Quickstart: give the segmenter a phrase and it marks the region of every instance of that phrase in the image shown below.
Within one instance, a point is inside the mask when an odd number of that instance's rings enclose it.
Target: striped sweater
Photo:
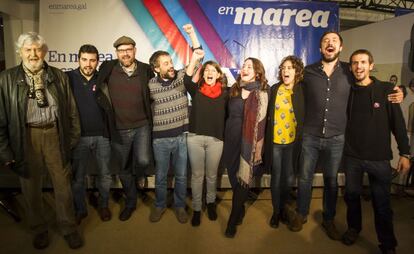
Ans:
[[[169,82],[164,81],[158,77],[152,78],[149,82],[150,97],[153,102],[153,139],[157,138],[176,137],[184,132],[188,131],[189,122],[187,93],[184,84],[185,70],[180,70],[177,74],[175,79]]]

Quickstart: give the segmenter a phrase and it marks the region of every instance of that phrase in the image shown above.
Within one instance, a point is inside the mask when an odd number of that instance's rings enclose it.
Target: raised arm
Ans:
[[[189,76],[193,76],[196,70],[196,68],[201,61],[204,57],[205,53],[202,49],[196,49],[193,53],[189,64],[186,69],[186,74]],[[200,75],[202,75],[201,73]]]
[[[192,48],[195,49],[201,48],[201,46],[198,39],[194,29],[192,25],[193,24],[187,24],[183,26],[184,31],[187,33],[191,41]]]

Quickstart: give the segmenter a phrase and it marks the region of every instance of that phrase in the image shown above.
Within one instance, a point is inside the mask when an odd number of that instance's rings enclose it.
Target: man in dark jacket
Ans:
[[[89,161],[92,156],[96,159],[97,169],[96,185],[99,191],[98,213],[102,221],[109,221],[111,218],[111,212],[108,207],[109,194],[112,180],[109,168],[110,164],[111,150],[109,138],[104,136],[104,128],[103,111],[97,104],[95,95],[96,91],[97,72],[96,70],[99,60],[98,51],[94,45],[85,44],[80,47],[78,56],[79,64],[78,68],[67,73],[80,116],[81,130],[81,137],[77,145],[73,151],[73,158],[72,162],[73,174],[72,190],[73,192],[76,217],[78,224],[87,216],[87,208],[85,200],[85,176],[87,172]]]
[[[6,70],[0,74],[0,162],[15,172],[20,176],[21,187],[26,202],[28,223],[35,236],[32,245],[39,250],[45,248],[49,245],[47,223],[42,213],[42,185],[43,169],[46,167],[50,175],[54,189],[57,221],[60,229],[70,248],[80,248],[83,243],[76,226],[70,182],[70,151],[77,144],[80,134],[79,118],[77,110],[69,84],[67,76],[56,68],[50,66],[43,60],[48,50],[45,40],[38,33],[31,32],[20,35],[17,42],[17,52],[22,59],[22,63],[18,66]]]
[[[393,86],[388,83],[379,81],[374,77],[369,76],[374,65],[372,54],[367,50],[361,49],[353,52],[350,58],[351,69],[356,81],[352,88],[348,105],[348,117],[344,150],[344,166],[346,179],[345,192],[345,199],[347,206],[347,217],[348,229],[342,238],[342,242],[347,245],[353,244],[357,239],[362,227],[362,221],[360,197],[362,189],[362,181],[364,173],[368,174],[372,196],[373,208],[375,216],[375,226],[382,253],[394,253],[397,242],[394,234],[390,198],[390,191],[392,176],[392,170],[389,162],[392,158],[391,141],[391,133],[395,136],[400,156],[396,169],[398,172],[407,173],[410,167],[410,155],[408,139],[404,118],[399,104],[393,104],[387,100],[387,96],[393,92]]]
[[[136,60],[135,57],[136,52],[135,41],[128,37],[122,36],[114,42],[113,46],[116,48],[117,60],[106,61],[101,65],[98,77],[98,82],[96,94],[98,103],[105,112],[106,124],[106,129],[107,133],[113,142],[113,149],[115,157],[119,163],[119,176],[126,195],[126,202],[125,207],[119,215],[119,219],[123,221],[128,220],[133,212],[136,208],[137,198],[137,186],[136,182],[137,178],[144,176],[144,170],[150,165],[151,155],[151,130],[152,123],[148,82],[154,75],[149,65]]]

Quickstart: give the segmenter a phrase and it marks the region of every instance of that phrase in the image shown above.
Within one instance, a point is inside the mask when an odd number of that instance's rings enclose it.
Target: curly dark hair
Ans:
[[[294,70],[295,68],[295,74],[294,83],[295,85],[302,81],[303,80],[304,70],[304,65],[301,59],[293,55],[286,56],[288,57],[283,58],[279,66],[278,78],[279,82],[283,80],[282,75],[282,68],[283,64],[287,61],[290,61],[292,64]]]
[[[268,80],[266,79],[264,66],[263,66],[262,62],[258,59],[257,58],[249,57],[250,58],[246,58],[244,62],[251,60],[253,64],[253,68],[256,75],[255,80],[259,82],[261,86],[260,87],[261,90],[267,90],[268,88]],[[231,87],[230,92],[230,96],[232,97],[236,97],[240,95],[241,93],[241,89],[242,89],[240,85],[241,81],[241,76],[240,73],[236,80],[236,83]]]

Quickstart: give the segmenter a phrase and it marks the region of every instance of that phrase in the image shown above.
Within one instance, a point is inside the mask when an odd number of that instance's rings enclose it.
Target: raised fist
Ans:
[[[185,24],[183,27],[184,31],[188,34],[190,34],[194,32],[194,28],[193,28],[192,24]]]
[[[195,49],[197,50],[194,50],[192,57],[196,59],[197,60],[202,60],[200,59],[204,58],[205,54],[204,50],[200,49]]]

